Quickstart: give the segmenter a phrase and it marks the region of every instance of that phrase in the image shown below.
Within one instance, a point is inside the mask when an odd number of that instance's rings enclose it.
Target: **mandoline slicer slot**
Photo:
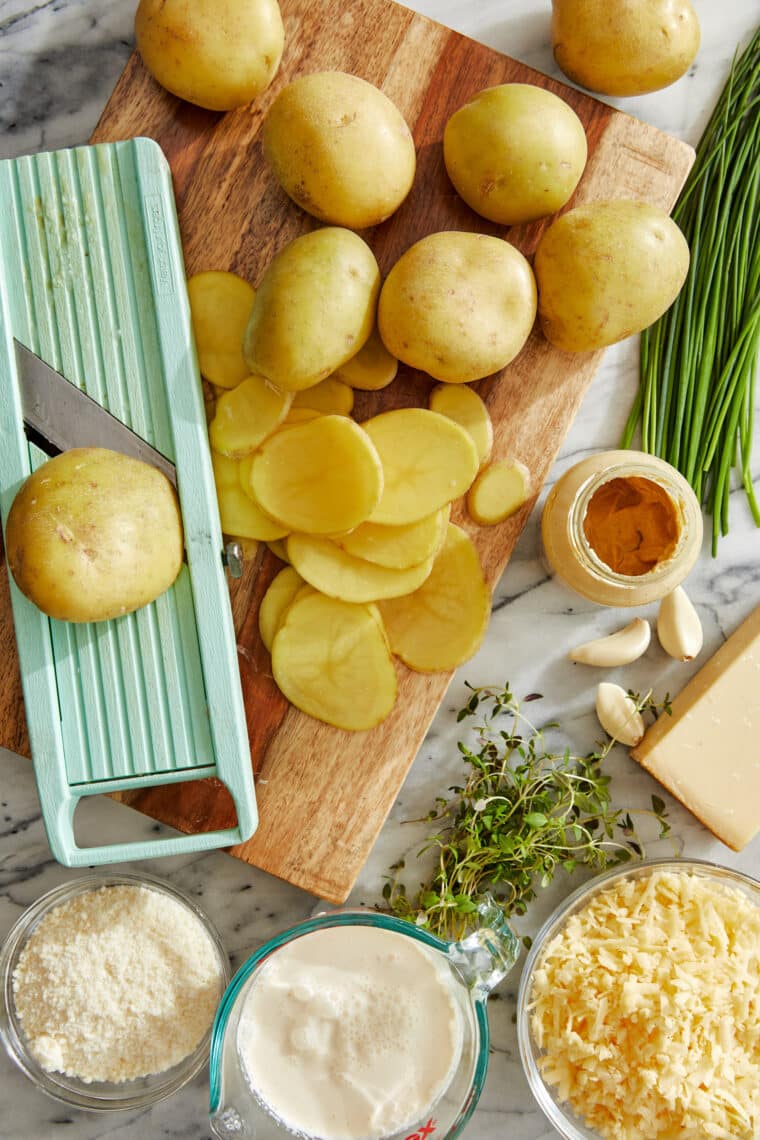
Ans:
[[[248,839],[257,825],[253,778],[227,585],[221,557],[222,543],[169,167],[158,145],[147,138],[83,147],[0,162],[0,506],[3,522],[22,480],[48,457],[25,439],[12,339],[28,346],[175,463],[185,532],[186,563],[173,587],[152,604],[118,620],[87,624],[64,623],[47,618],[10,583],[30,740],[46,828],[55,857],[67,865],[83,865],[225,846]],[[71,821],[78,796],[98,792],[131,789],[216,775],[233,794],[239,826],[150,842],[81,849],[75,846]]]

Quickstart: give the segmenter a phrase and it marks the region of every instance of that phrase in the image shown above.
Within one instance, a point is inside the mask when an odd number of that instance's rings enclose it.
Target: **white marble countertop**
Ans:
[[[425,830],[402,821],[419,817],[460,772],[454,711],[463,703],[464,683],[495,684],[510,680],[518,694],[542,691],[544,719],[558,716],[576,748],[588,751],[599,733],[592,710],[597,673],[567,663],[566,652],[572,645],[616,626],[620,615],[589,605],[549,578],[538,557],[538,507],[496,592],[493,619],[482,651],[458,673],[350,900],[371,905],[378,900],[387,867],[404,853],[412,858]],[[87,139],[132,48],[132,4],[100,0],[3,0],[0,4],[0,157],[82,143]],[[208,1139],[206,1075],[148,1112],[103,1116],[72,1111],[40,1094],[2,1053],[0,1057],[0,1139],[5,1140],[93,1140],[109,1136],[121,1140]],[[216,921],[236,967],[267,938],[324,907],[315,898],[220,853],[156,861],[149,867],[194,895]],[[713,561],[706,546],[688,587],[705,626],[705,650],[692,666],[673,662],[655,645],[620,677],[627,688],[674,692],[760,601],[760,541],[742,493],[736,492],[731,505],[731,532]],[[756,0],[694,0],[702,26],[702,49],[688,76],[664,92],[618,102],[626,111],[695,144],[726,77],[734,49],[747,41],[757,17]],[[42,827],[31,764],[8,753],[0,755],[0,939],[28,904],[73,874],[53,862]],[[474,1140],[548,1140],[556,1135],[535,1105],[518,1061],[514,1020],[519,965],[489,1005],[493,1052],[485,1093],[466,1133]],[[549,0],[415,0],[410,6],[552,75],[559,75],[549,48]],[[635,339],[609,350],[552,473],[552,480],[588,451],[616,446],[636,386],[637,346]],[[760,838],[737,856],[722,845],[618,748],[609,758],[614,802],[622,808],[645,808],[655,791],[667,802],[675,843],[685,855],[710,859],[760,875]],[[109,801],[87,804],[93,840],[148,833],[153,824]],[[519,928],[529,934],[579,880],[562,877],[541,896]],[[671,846],[654,842],[648,854],[670,854]],[[760,477],[760,447],[756,448],[754,475]]]

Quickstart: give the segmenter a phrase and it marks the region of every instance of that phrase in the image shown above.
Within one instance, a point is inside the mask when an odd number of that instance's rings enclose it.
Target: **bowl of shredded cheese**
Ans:
[[[540,930],[527,960],[518,995],[518,1033],[521,1058],[533,1095],[552,1125],[567,1140],[653,1140],[724,1138],[754,1140],[760,1133],[760,883],[742,873],[703,861],[648,860],[603,874],[572,894]]]
[[[229,959],[215,927],[194,900],[168,883],[149,874],[115,873],[86,874],[48,892],[22,914],[5,941],[0,956],[0,1036],[11,1059],[42,1091],[76,1108],[98,1110],[142,1108],[175,1092],[197,1074],[208,1058],[213,1017],[229,978]]]

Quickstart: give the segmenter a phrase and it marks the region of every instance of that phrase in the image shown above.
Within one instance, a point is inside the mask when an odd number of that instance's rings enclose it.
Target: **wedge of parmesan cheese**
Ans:
[[[732,850],[742,850],[760,829],[760,610],[759,606],[691,680],[672,703],[672,716],[663,713],[630,754]]]
[[[602,1136],[614,1140],[704,1140],[754,1140],[760,1133],[760,909],[740,889],[724,886],[697,872],[654,871],[646,877],[623,879],[597,894],[547,945],[536,968],[529,1001],[531,1032],[542,1053],[538,1063],[544,1080],[575,1113]]]

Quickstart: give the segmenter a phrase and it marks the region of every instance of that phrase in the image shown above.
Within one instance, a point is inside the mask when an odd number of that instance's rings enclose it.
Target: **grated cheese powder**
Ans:
[[[600,1135],[611,1140],[689,1140],[754,1138],[760,1135],[760,910],[746,895],[694,873],[655,871],[649,877],[624,880],[599,893],[548,943],[535,972],[530,1002],[532,1032],[538,1047],[545,1051],[538,1061],[544,1080]]]
[[[32,1054],[46,1071],[57,1071],[88,1081],[121,1082],[167,1070],[193,1052],[212,1022],[223,982],[216,948],[198,918],[180,902],[160,892],[141,886],[115,885],[87,891],[58,905],[42,918],[25,945],[13,974],[15,1007]]]

